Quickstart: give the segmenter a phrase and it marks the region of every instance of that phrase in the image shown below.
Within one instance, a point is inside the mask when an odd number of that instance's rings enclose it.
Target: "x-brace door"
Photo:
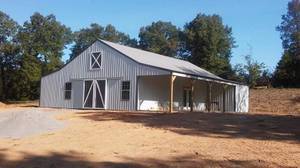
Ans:
[[[84,98],[83,107],[86,108],[104,108],[105,106],[105,84],[106,86],[105,80],[87,80],[85,81],[84,94]]]

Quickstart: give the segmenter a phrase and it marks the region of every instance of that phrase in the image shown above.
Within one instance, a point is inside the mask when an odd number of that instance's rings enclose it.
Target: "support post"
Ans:
[[[212,83],[211,82],[207,82],[207,108],[208,112],[211,112],[211,97],[212,99],[211,94]]]
[[[135,94],[136,98],[136,111],[140,110],[139,95],[139,82],[140,78],[138,75],[136,78],[136,96]]]
[[[173,94],[174,86],[174,82],[176,78],[176,76],[172,75],[170,77],[170,90],[169,94],[170,92],[169,97],[169,112],[172,113],[173,111]]]
[[[226,110],[226,91],[227,85],[223,85],[223,107],[222,112],[225,112]]]
[[[236,104],[237,102],[236,98],[238,98],[236,96],[236,92],[237,86],[234,86],[234,112],[237,112]]]
[[[190,111],[193,112],[194,108],[194,88],[195,80],[193,79],[191,79],[191,94],[190,107]]]

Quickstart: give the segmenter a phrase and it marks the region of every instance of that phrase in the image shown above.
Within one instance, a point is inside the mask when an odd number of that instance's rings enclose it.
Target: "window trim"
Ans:
[[[91,52],[89,58],[89,69],[92,70],[97,70],[102,69],[103,61],[103,52],[101,51],[93,51],[95,52]],[[100,63],[95,59],[95,63],[98,62],[99,68],[93,68],[92,65],[92,57],[94,57],[95,58],[93,54],[95,53],[100,53],[101,60]]]
[[[129,80],[123,80],[125,81],[121,81],[120,94],[121,92],[120,97],[121,101],[130,101],[130,97],[131,83]],[[124,82],[128,82],[129,84],[129,89],[123,89],[123,84]],[[128,99],[123,99],[123,91],[129,92],[128,93]]]
[[[72,98],[72,82],[65,82],[64,91],[64,100],[71,100]],[[70,92],[70,98],[66,98],[66,92]],[[71,86],[71,88],[69,89],[67,89],[67,84],[70,84]]]

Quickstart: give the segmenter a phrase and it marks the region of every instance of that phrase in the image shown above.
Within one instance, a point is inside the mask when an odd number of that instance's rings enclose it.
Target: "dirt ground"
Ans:
[[[0,102],[0,109],[5,109],[14,108],[30,107],[38,107],[39,102],[37,101],[30,101],[26,102],[21,102],[15,103],[9,102],[11,103],[6,103]],[[1,110],[0,111],[1,113]]]
[[[300,89],[253,89],[251,90],[250,91],[250,112],[253,113],[283,114],[300,114]]]
[[[0,139],[0,168],[13,167],[40,167],[45,168],[72,167],[299,167],[300,163],[300,115],[293,113],[251,112],[247,114],[234,114],[202,113],[198,112],[190,113],[176,113],[170,114],[156,113],[110,112],[88,110],[83,111],[52,109],[44,109],[49,111],[62,112],[55,117],[67,124],[65,128],[52,132],[30,136],[20,139]],[[21,107],[25,109],[31,109],[36,107]]]

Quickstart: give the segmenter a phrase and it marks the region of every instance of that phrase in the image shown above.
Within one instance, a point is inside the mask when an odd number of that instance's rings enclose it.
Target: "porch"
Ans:
[[[206,79],[196,78],[179,74],[176,75],[172,74],[173,75],[149,76],[139,76],[137,86],[137,110],[162,111],[166,111],[170,112],[177,111],[184,111],[225,112],[235,112],[236,106],[236,99],[235,90],[236,88],[234,84],[212,80]]]

